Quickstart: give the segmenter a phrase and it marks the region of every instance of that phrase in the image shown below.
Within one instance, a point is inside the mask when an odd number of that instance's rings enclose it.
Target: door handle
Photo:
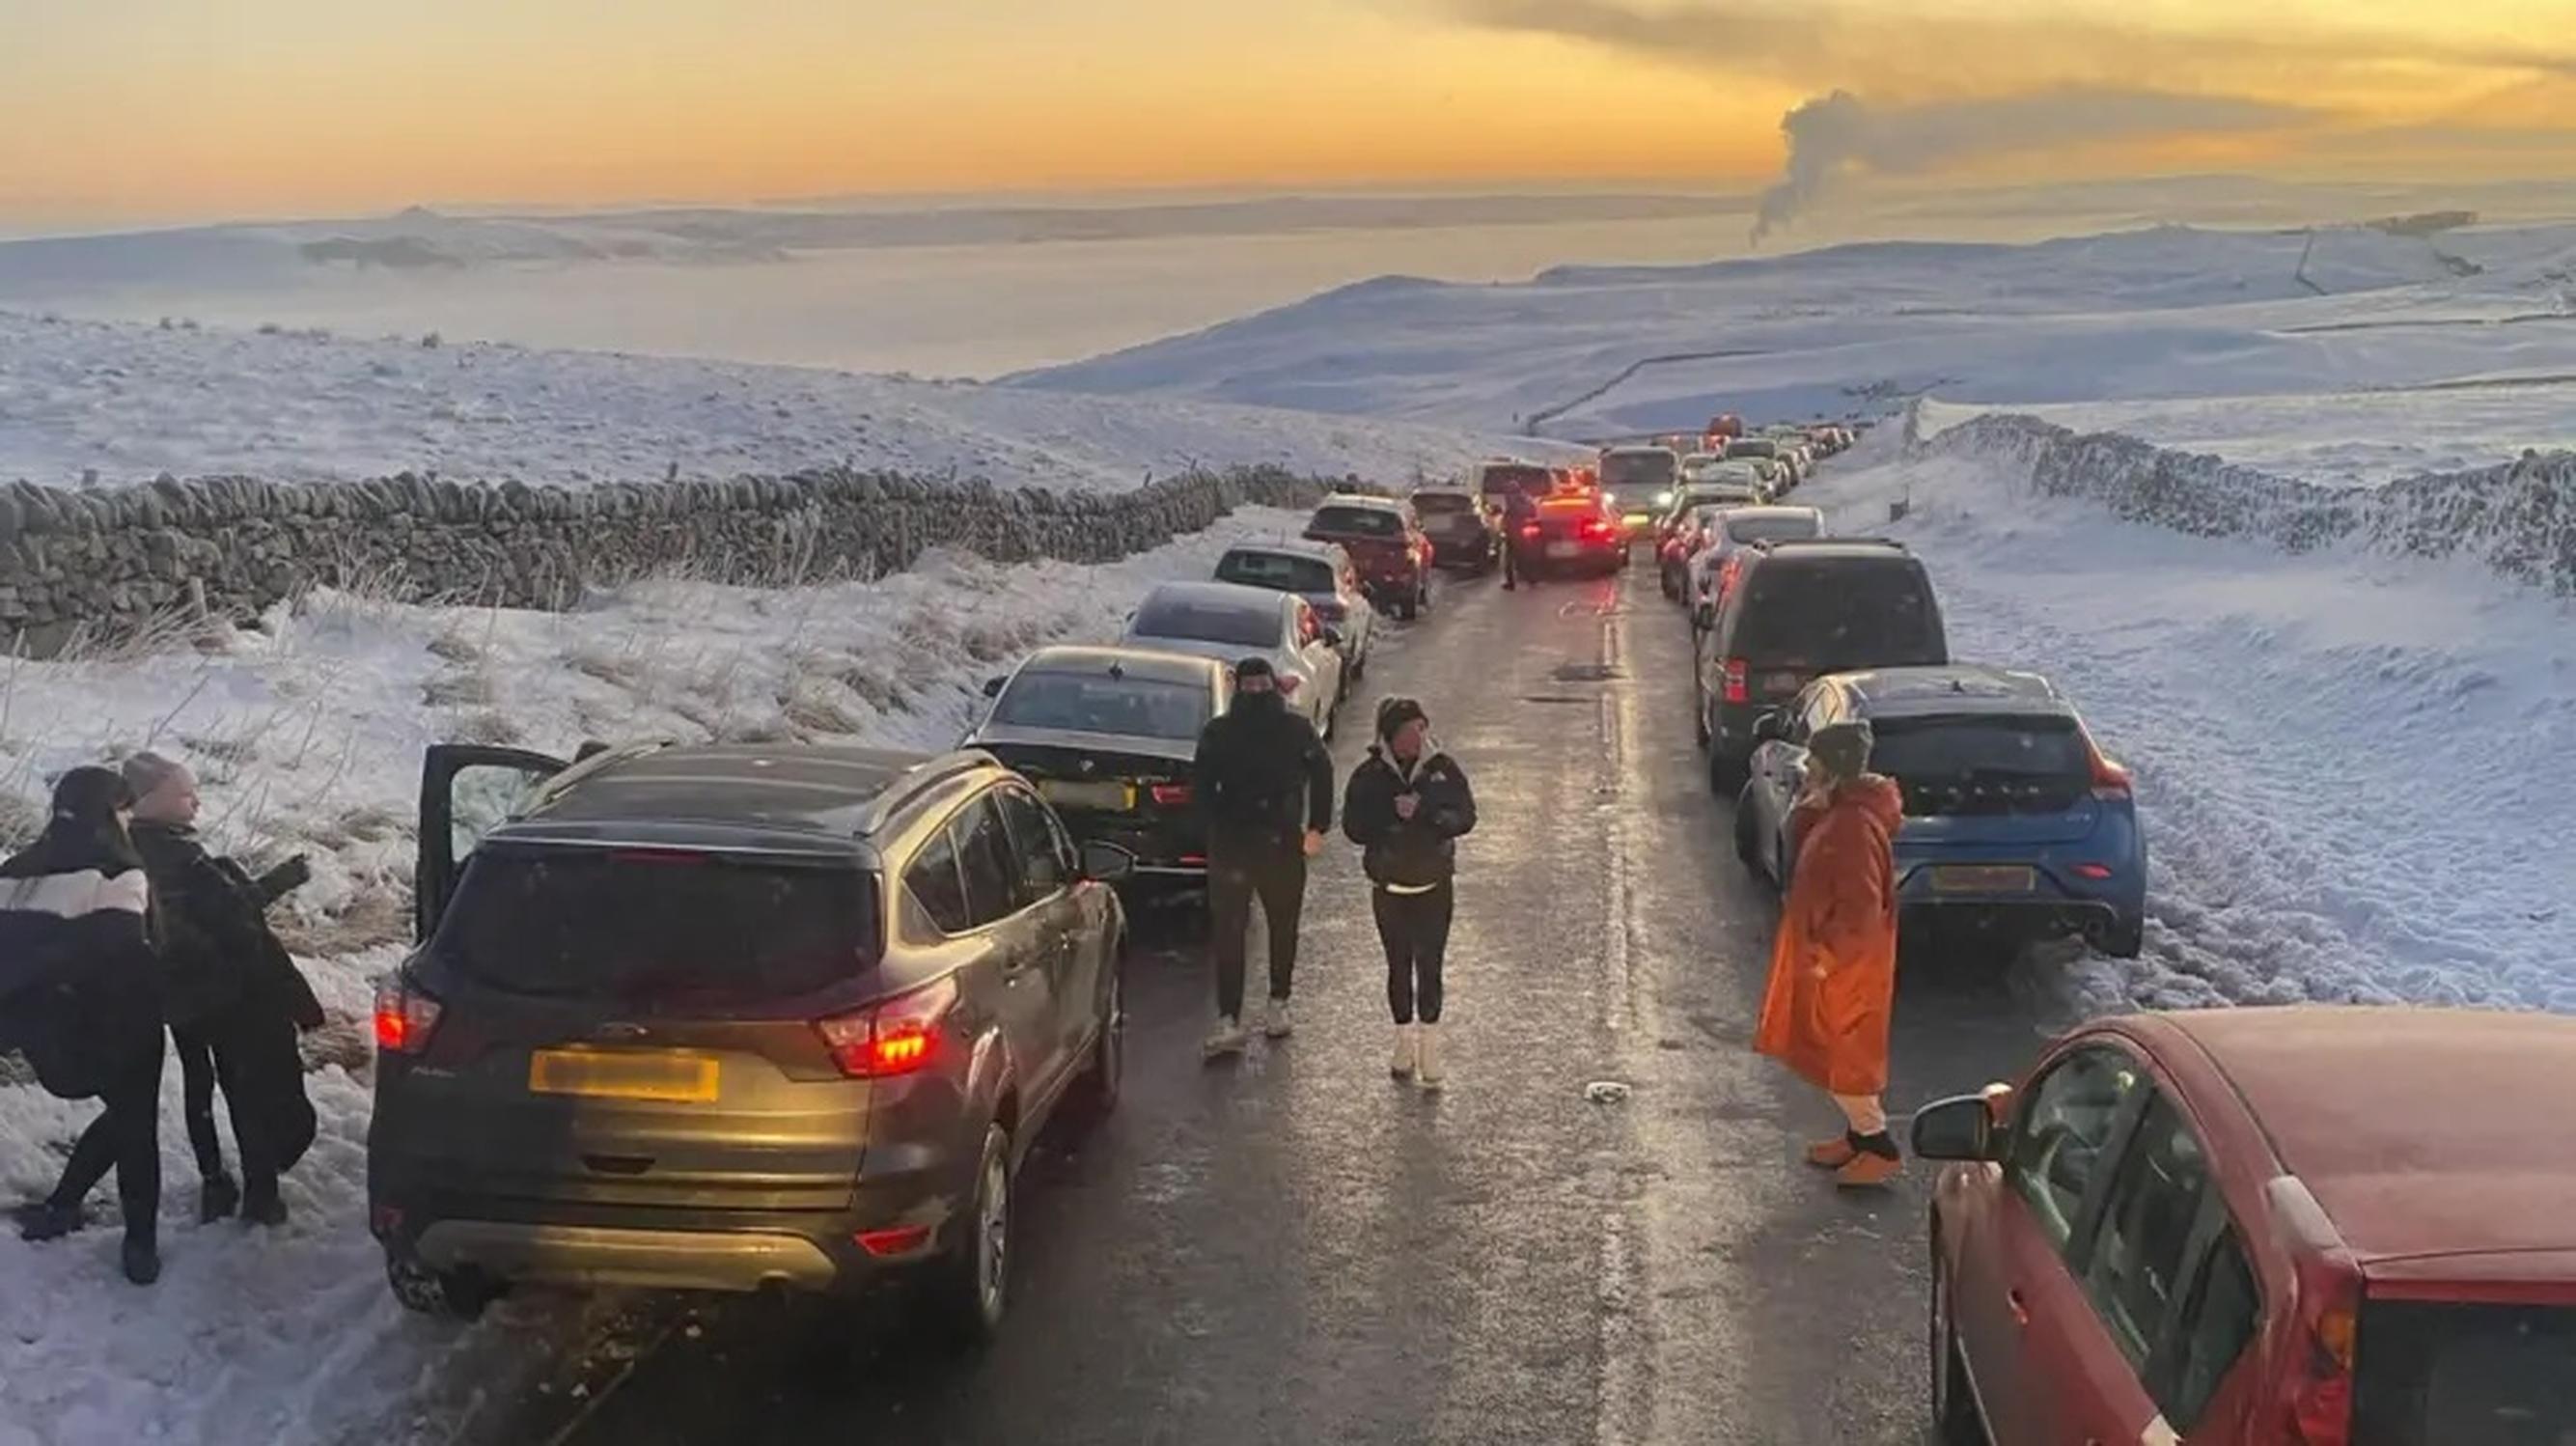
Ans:
[[[2026,1299],[2020,1289],[2010,1289],[2006,1295],[2007,1307],[2017,1327],[2026,1328],[2031,1324],[2032,1315]]]

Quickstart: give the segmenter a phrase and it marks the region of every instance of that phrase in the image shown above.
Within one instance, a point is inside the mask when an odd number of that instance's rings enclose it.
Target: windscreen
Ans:
[[[1332,564],[1316,558],[1268,552],[1239,551],[1229,553],[1221,559],[1215,574],[1218,581],[1303,593],[1331,593],[1337,588]]]
[[[1626,500],[1640,494],[1650,498],[1654,493],[1675,487],[1678,477],[1678,459],[1669,451],[1654,450],[1637,452],[1613,452],[1603,457],[1600,468],[1600,481],[1603,489]]]
[[[1121,736],[1176,740],[1196,739],[1213,707],[1207,686],[1156,680],[1088,674],[1023,671],[1013,679],[996,704],[990,721],[1009,726],[1083,731]]]
[[[1317,512],[1310,523],[1310,530],[1317,533],[1393,539],[1402,535],[1401,519],[1394,512],[1372,508],[1345,507],[1324,507]]]
[[[2395,1446],[2560,1446],[2576,1439],[2576,1332],[2576,1307],[2557,1305],[2515,1306],[2380,1301],[2366,1308],[2359,1337],[2353,1440]]]
[[[2092,782],[2091,753],[2072,719],[2046,716],[1966,715],[1954,717],[1875,719],[1870,770],[1896,778],[1903,789],[1908,816],[1925,817],[2067,811],[2089,792]]]
[[[805,995],[851,978],[876,961],[878,935],[873,877],[842,864],[767,864],[681,850],[530,850],[485,848],[471,857],[435,937],[434,950],[476,981],[511,994],[610,1001],[642,1010],[738,1006]]]
[[[1174,598],[1150,599],[1137,613],[1130,630],[1136,636],[1216,643],[1253,649],[1276,647],[1282,639],[1278,613],[1266,608],[1256,610],[1239,605]]]
[[[1766,664],[1823,672],[1947,662],[1945,645],[1924,579],[1916,568],[1899,562],[1855,565],[1784,565],[1785,555],[1754,565],[1734,604],[1739,620],[1729,641],[1731,655]]]
[[[1489,497],[1506,494],[1516,489],[1536,495],[1543,494],[1552,489],[1555,478],[1548,468],[1532,465],[1510,465],[1485,467],[1480,482],[1480,491]]]
[[[1735,543],[1746,544],[1758,542],[1805,539],[1819,536],[1821,532],[1819,518],[1804,514],[1785,515],[1738,518],[1728,523],[1728,535]]]

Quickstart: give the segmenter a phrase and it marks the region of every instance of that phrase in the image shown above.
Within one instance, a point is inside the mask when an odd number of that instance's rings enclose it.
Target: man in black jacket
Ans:
[[[1235,698],[1228,710],[1204,727],[1195,755],[1194,793],[1207,823],[1212,944],[1217,976],[1218,1023],[1204,1045],[1210,1059],[1241,1052],[1247,937],[1252,899],[1259,897],[1268,932],[1270,960],[1269,1009],[1264,1032],[1276,1040],[1291,1033],[1289,1007],[1308,859],[1319,853],[1333,814],[1333,781],[1330,757],[1312,725],[1289,709],[1270,662],[1247,656],[1234,668]]]
[[[1440,1089],[1444,1079],[1436,1040],[1444,1002],[1443,966],[1454,906],[1455,840],[1473,830],[1477,811],[1467,776],[1454,760],[1430,741],[1428,719],[1418,701],[1392,696],[1381,703],[1376,719],[1379,742],[1351,777],[1343,814],[1346,835],[1364,848],[1364,871],[1372,883],[1373,912],[1388,960],[1388,1000],[1397,1035],[1389,1071],[1399,1079],[1414,1078],[1426,1089]]]
[[[300,855],[256,880],[233,860],[209,855],[193,832],[199,804],[195,778],[185,766],[147,751],[130,757],[123,770],[136,799],[132,836],[151,879],[165,980],[165,1006],[183,1075],[183,1113],[201,1176],[201,1220],[211,1221],[239,1211],[254,1224],[277,1225],[287,1217],[276,1183],[312,1143],[317,1122],[304,1088],[296,1032],[322,1024],[320,1004],[265,920],[265,908],[310,877]],[[241,1156],[242,1179],[238,1186],[226,1170],[213,1117],[213,1096],[220,1082]]]
[[[1503,537],[1504,589],[1514,589],[1525,576],[1535,586],[1538,579],[1524,550],[1529,544],[1523,532],[1525,526],[1536,521],[1538,513],[1536,500],[1524,486],[1516,484],[1507,489],[1503,510]]]

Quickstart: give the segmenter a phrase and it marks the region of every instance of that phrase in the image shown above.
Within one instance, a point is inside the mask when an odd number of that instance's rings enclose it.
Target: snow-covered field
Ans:
[[[1881,443],[1876,463],[1833,474],[1815,489],[1839,531],[1900,537],[1928,563],[1942,597],[1955,656],[2031,669],[2056,678],[2138,779],[2152,862],[2148,953],[2136,962],[2090,957],[2069,964],[2068,1011],[2304,1001],[2411,1001],[2576,1011],[2576,844],[2562,827],[2576,803],[2576,604],[2504,582],[2474,565],[2335,550],[2293,557],[2252,542],[2194,537],[2115,519],[2094,503],[2035,495],[2010,459],[1972,454],[1904,460]],[[1903,522],[1887,521],[1896,500],[1911,503]]]
[[[445,738],[567,752],[590,737],[843,738],[896,747],[945,748],[965,727],[982,678],[1027,648],[1053,639],[1110,637],[1146,586],[1169,576],[1204,576],[1225,544],[1302,520],[1248,509],[1208,532],[1109,567],[1003,566],[944,556],[882,581],[775,593],[672,582],[638,586],[567,614],[423,609],[330,594],[194,649],[138,658],[10,665],[0,684],[0,801],[13,839],[38,820],[43,779],[64,767],[150,746],[190,760],[203,774],[212,842],[253,858],[310,850],[317,879],[279,911],[334,1022],[309,1045],[321,1138],[284,1186],[294,1220],[274,1235],[193,1223],[193,1169],[180,1123],[177,1071],[164,1080],[164,1279],[150,1292],[116,1279],[114,1216],[63,1243],[32,1247],[0,1232],[0,1446],[91,1446],[102,1441],[317,1442],[447,1440],[483,1394],[505,1395],[530,1350],[585,1334],[553,1314],[616,1307],[533,1300],[470,1332],[406,1318],[383,1288],[379,1253],[365,1233],[364,1170],[366,1019],[372,979],[400,959],[421,746]],[[30,1085],[0,1084],[0,1200],[41,1196],[94,1103],[63,1104]]]
[[[838,464],[1060,489],[1116,489],[1195,468],[1273,463],[1304,475],[1358,474],[1386,483],[1447,474],[1506,443],[1430,426],[1186,401],[1108,398],[786,367],[467,344],[100,322],[0,312],[0,481],[115,485],[172,475],[244,474],[280,481],[382,476],[406,470],[463,480],[512,478],[558,484],[771,473]]]

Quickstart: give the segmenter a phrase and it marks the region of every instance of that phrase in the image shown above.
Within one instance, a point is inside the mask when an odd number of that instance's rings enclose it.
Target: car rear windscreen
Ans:
[[[2565,1446],[2576,1433],[2576,1307],[2374,1302],[2365,1308],[2359,1338],[2353,1440],[2387,1446]]]
[[[1627,453],[1614,452],[1602,458],[1599,473],[1600,483],[1604,489],[1616,493],[1669,489],[1677,483],[1679,463],[1675,455],[1665,450]]]
[[[1728,523],[1728,535],[1736,543],[1806,539],[1820,536],[1819,519],[1804,514],[1779,516],[1740,518]]]
[[[1767,439],[1739,440],[1730,442],[1726,454],[1729,460],[1753,459],[1774,460],[1778,453],[1777,443]]]
[[[770,863],[682,849],[487,849],[471,856],[434,940],[434,951],[483,985],[512,994],[607,1001],[639,1009],[731,1008],[799,997],[858,976],[878,955],[874,878],[843,863]]]
[[[1214,571],[1218,581],[1303,593],[1331,593],[1337,589],[1333,565],[1321,559],[1272,552],[1238,551],[1225,554]]]
[[[1400,517],[1393,512],[1374,508],[1344,507],[1325,507],[1318,510],[1308,526],[1312,532],[1342,536],[1395,538],[1402,535],[1403,529]]]
[[[1139,610],[1130,628],[1134,636],[1208,642],[1254,649],[1274,648],[1282,638],[1278,614],[1267,608],[1256,609],[1220,603],[1167,598],[1150,600]]]
[[[1209,718],[1213,706],[1208,686],[1131,677],[1115,678],[1099,674],[1024,671],[1013,678],[996,703],[990,722],[1019,727],[1071,730],[1131,737],[1177,740],[1196,739]]]
[[[1765,664],[1817,672],[1945,663],[1946,647],[1924,577],[1917,567],[1892,559],[1884,563],[1845,559],[1827,565],[1786,561],[1784,555],[1755,564],[1733,602],[1739,620],[1729,639],[1730,655]]]
[[[1475,502],[1464,494],[1415,494],[1412,501],[1418,515],[1425,517],[1464,514],[1474,510]]]
[[[1480,491],[1489,496],[1505,494],[1515,489],[1541,495],[1552,489],[1554,477],[1548,468],[1532,465],[1513,465],[1485,467],[1480,480]]]
[[[1869,767],[1900,782],[1908,816],[1922,817],[2066,811],[2090,791],[2092,780],[2091,753],[2073,719],[2047,716],[1964,715],[1955,717],[1887,718],[1872,720],[1875,740]]]

